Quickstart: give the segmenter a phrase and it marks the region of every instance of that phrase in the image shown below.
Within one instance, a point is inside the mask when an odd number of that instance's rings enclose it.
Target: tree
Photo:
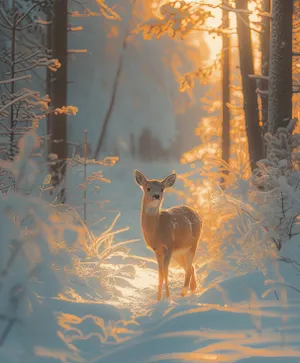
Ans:
[[[265,93],[268,91],[268,80],[267,78],[269,74],[270,50],[270,35],[271,21],[268,16],[263,16],[261,21],[262,31],[260,36],[261,58],[261,71],[263,78],[259,82],[259,88],[262,92],[261,93],[261,118],[263,130],[264,135],[267,131],[268,109],[268,94]],[[264,13],[270,13],[271,9],[271,0],[262,0],[262,7],[261,11]]]
[[[39,2],[33,3],[29,3],[27,7],[23,8],[14,0],[9,4],[2,2],[1,7],[1,20],[0,27],[6,39],[7,47],[2,47],[2,51],[0,55],[0,61],[4,66],[4,78],[0,83],[1,93],[0,106],[0,120],[2,127],[2,142],[6,151],[6,157],[13,159],[15,154],[17,142],[27,129],[32,127],[37,128],[40,120],[44,118],[47,113],[48,99],[47,95],[42,98],[38,92],[25,88],[26,81],[32,78],[34,70],[41,67],[47,67],[55,72],[60,66],[58,62],[48,56],[47,51],[44,47],[39,47],[39,38],[37,35],[36,27],[41,27],[40,22],[35,20],[35,15],[40,6]],[[35,39],[34,43],[31,42],[31,38]]]
[[[268,132],[274,134],[279,127],[286,127],[287,123],[292,117],[292,37],[293,23],[292,19],[293,15],[293,0],[272,0],[272,26],[271,37],[270,60],[269,80],[268,101]]]
[[[248,76],[254,73],[253,56],[251,36],[251,33],[248,10],[248,0],[236,0],[236,8],[240,10],[240,12],[236,12],[237,20],[237,28],[239,43],[239,49],[240,69],[242,80],[243,98],[246,127],[246,131],[248,140],[248,145],[250,161],[250,166],[253,171],[256,167],[256,162],[263,158],[263,141],[259,124],[259,116],[258,103],[256,91],[256,83]]]
[[[103,146],[104,140],[106,135],[107,127],[113,111],[115,104],[120,78],[122,71],[125,56],[131,31],[130,23],[132,22],[133,17],[133,13],[136,0],[132,0],[130,7],[131,14],[130,15],[130,20],[128,20],[129,24],[125,30],[122,45],[121,53],[119,57],[118,65],[116,71],[115,77],[114,79],[112,92],[107,110],[102,125],[100,134],[95,151],[94,158],[97,159]]]
[[[135,160],[136,155],[136,151],[135,142],[134,134],[132,132],[130,135],[130,152],[133,160],[134,158]]]
[[[68,0],[53,0],[53,5],[52,13],[48,18],[51,22],[47,42],[51,47],[53,57],[58,58],[61,64],[61,68],[55,77],[47,77],[47,87],[50,93],[52,106],[55,108],[63,108],[66,104],[67,100],[68,80],[68,54],[83,54],[88,51],[85,49],[78,49],[68,50],[68,32],[81,31],[83,27],[78,27],[72,28],[68,22]],[[67,118],[65,113],[54,113],[48,120],[48,130],[51,134],[50,150],[52,154],[56,154],[57,158],[52,163],[52,183],[54,187],[60,186],[58,197],[63,204],[66,199],[66,192],[63,183],[66,176],[66,160],[68,156],[67,123]],[[117,13],[111,8],[106,5],[104,1],[96,0],[99,6],[99,12],[95,12],[90,9],[83,3],[74,0],[75,5],[78,5],[83,12],[81,13],[76,10],[69,13],[76,17],[103,16],[109,19],[116,19],[121,20]]]
[[[49,104],[50,100],[48,95],[41,96],[39,91],[28,89],[26,82],[36,76],[35,72],[37,68],[47,68],[54,72],[61,66],[57,59],[53,59],[48,53],[48,49],[43,46],[41,40],[37,35],[41,33],[40,28],[48,25],[42,20],[38,20],[37,15],[45,1],[36,1],[28,2],[23,8],[14,0],[9,4],[2,2],[0,4],[0,27],[4,34],[7,40],[7,46],[3,48],[0,54],[0,61],[4,66],[4,79],[0,81],[0,136],[1,152],[5,151],[0,157],[13,159],[16,153],[18,140],[27,131],[33,128],[37,129],[41,120],[44,120],[50,113],[71,114],[75,112],[75,108],[69,107],[49,109]]]
[[[227,10],[223,7],[222,12],[222,27],[223,31],[222,36],[222,159],[228,163],[229,163],[230,153],[230,112],[228,106],[230,99],[230,39],[228,34],[224,31],[229,28],[229,14]]]
[[[52,46],[52,56],[60,61],[61,66],[59,70],[55,75],[51,81],[50,90],[50,95],[52,106],[55,108],[61,108],[65,106],[67,102],[67,69],[68,59],[67,55],[68,23],[68,0],[54,1],[51,29],[51,36],[48,36]],[[66,171],[66,160],[68,155],[67,138],[67,115],[58,113],[51,116],[51,133],[50,152],[57,155],[57,159],[52,165],[52,183],[54,187],[57,187],[65,177]],[[59,193],[59,199],[63,204],[66,199],[65,190],[64,186],[62,186]]]
[[[138,157],[139,155],[140,160],[145,161],[152,161],[152,153],[149,152],[149,150],[153,151],[153,137],[150,129],[148,128],[144,128],[139,138]]]

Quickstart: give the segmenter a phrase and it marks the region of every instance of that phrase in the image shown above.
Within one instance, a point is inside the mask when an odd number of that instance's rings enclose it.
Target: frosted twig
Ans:
[[[116,19],[120,21],[122,20],[120,16],[102,0],[96,0],[96,1],[100,6],[100,12],[108,19]],[[110,15],[106,14],[109,13]],[[104,12],[106,11],[107,13]]]
[[[0,14],[3,18],[7,24],[10,28],[10,30],[13,26],[12,22],[10,20],[3,11],[2,7],[1,9],[0,7]]]
[[[7,25],[3,24],[5,23],[0,22],[0,27],[1,27],[11,30],[11,27]]]
[[[53,60],[46,58],[42,58],[35,61],[34,60],[30,66],[18,69],[15,70],[15,74],[16,73],[24,72],[35,68],[46,66],[47,67],[51,65],[51,61]],[[9,72],[5,74],[11,74],[11,72]]]
[[[22,27],[18,27],[17,31],[18,30],[19,31],[28,29],[32,27],[34,25],[31,23],[29,24],[28,24]]]
[[[9,319],[8,323],[2,334],[0,338],[0,347],[3,346],[4,343],[7,337],[14,325],[16,321],[16,320],[14,317],[13,319]]]
[[[71,49],[67,50],[67,53],[70,54],[83,54],[88,52],[88,50],[86,49]]]
[[[269,94],[268,90],[262,90],[258,88],[256,88],[255,92],[258,94],[266,96]]]
[[[72,27],[70,26],[68,29],[68,31],[73,32],[82,31],[83,29],[83,27],[82,26]]]
[[[39,18],[35,20],[34,21],[35,24],[44,25],[51,25],[52,23],[52,21],[47,21],[43,20],[40,18]]]
[[[20,57],[16,58],[15,63],[16,64],[20,63],[21,62],[29,61],[31,58],[35,57],[40,54],[42,53],[39,51],[37,51],[32,53],[32,52],[25,56],[24,54],[21,54]]]
[[[23,76],[17,77],[6,80],[4,80],[0,81],[0,84],[5,84],[15,82],[21,80],[30,79],[33,77],[30,75],[25,75]]]
[[[267,80],[268,82],[269,78],[270,77],[263,75],[251,74],[247,75],[249,76],[249,78],[254,79],[258,79]]]
[[[16,27],[30,14],[33,9],[37,7],[38,4],[34,4],[33,6],[32,4],[32,7],[28,9],[28,11],[21,17],[20,17],[16,23]]]
[[[28,97],[33,95],[34,94],[32,90],[31,92],[26,93],[12,100],[12,101],[5,105],[1,108],[0,109],[0,114],[5,110],[14,104],[22,100],[27,98]]]

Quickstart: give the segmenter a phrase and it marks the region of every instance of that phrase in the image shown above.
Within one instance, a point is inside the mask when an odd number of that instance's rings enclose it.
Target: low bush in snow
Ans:
[[[95,235],[87,228],[76,210],[70,206],[56,205],[43,199],[44,193],[50,184],[50,176],[47,174],[39,190],[34,183],[39,171],[38,164],[32,156],[34,151],[40,147],[39,139],[33,130],[28,132],[19,140],[18,147],[19,152],[12,161],[0,161],[0,168],[14,180],[14,185],[6,194],[1,196],[0,211],[1,226],[0,231],[0,344],[0,357],[10,360],[10,336],[16,337],[22,347],[21,357],[32,360],[39,356],[56,356],[60,359],[78,360],[76,349],[65,340],[62,328],[54,315],[51,301],[58,298],[75,302],[98,300],[107,295],[105,288],[105,274],[101,274],[101,265],[107,257],[124,249],[122,244],[113,245],[113,236],[122,230],[113,231],[114,224],[106,232]],[[87,282],[87,278],[96,277],[97,286],[93,288]]]
[[[267,146],[267,157],[256,164],[257,168],[250,179],[243,178],[238,170],[231,168],[218,158],[204,156],[203,161],[204,165],[199,169],[181,176],[185,186],[184,196],[187,203],[197,209],[204,219],[204,228],[197,260],[198,268],[202,268],[201,274],[205,280],[209,273],[228,274],[242,274],[252,270],[258,269],[266,273],[266,263],[280,258],[280,251],[283,245],[300,232],[298,222],[298,217],[300,213],[300,186],[299,157],[300,135],[293,132],[296,125],[296,120],[291,120],[286,128],[280,128],[275,135],[265,134]]]

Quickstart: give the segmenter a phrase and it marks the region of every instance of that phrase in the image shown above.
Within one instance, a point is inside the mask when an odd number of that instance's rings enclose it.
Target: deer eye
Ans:
[[[162,188],[161,191],[162,192],[165,190]]]
[[[148,187],[147,190],[147,192],[150,192],[151,190],[152,189]]]

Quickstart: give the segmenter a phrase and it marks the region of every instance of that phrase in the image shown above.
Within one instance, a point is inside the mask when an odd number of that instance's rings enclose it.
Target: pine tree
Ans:
[[[287,123],[292,117],[292,33],[293,23],[292,19],[293,13],[293,0],[272,0],[272,21],[271,44],[268,99],[268,131],[272,134],[280,127],[285,127]]]

